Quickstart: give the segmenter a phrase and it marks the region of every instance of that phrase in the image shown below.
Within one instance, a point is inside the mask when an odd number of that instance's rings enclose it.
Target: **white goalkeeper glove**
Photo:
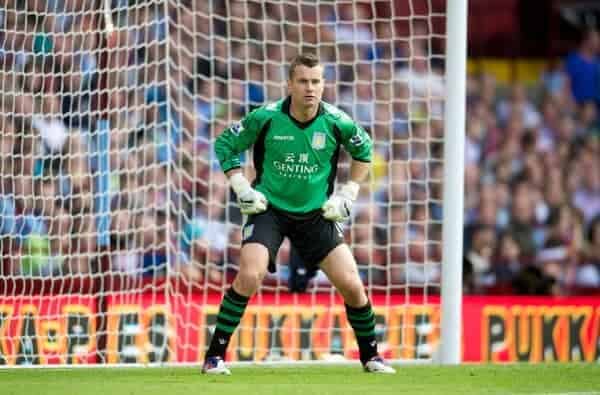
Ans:
[[[233,189],[236,194],[238,203],[242,214],[257,214],[265,211],[267,206],[267,199],[262,193],[252,188],[249,182],[242,173],[237,173],[230,177],[230,182]]]
[[[360,187],[358,183],[351,181],[349,181],[328,199],[322,207],[323,213],[323,217],[329,220],[337,222],[343,222],[349,219],[354,201],[357,199]]]

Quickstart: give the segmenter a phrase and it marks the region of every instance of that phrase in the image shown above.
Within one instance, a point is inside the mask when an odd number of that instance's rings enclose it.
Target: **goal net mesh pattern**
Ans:
[[[287,62],[299,52],[316,52],[322,61],[326,81],[323,99],[345,110],[369,132],[375,141],[371,177],[363,184],[352,221],[344,225],[345,237],[356,257],[359,271],[375,309],[380,350],[389,359],[430,359],[439,344],[439,317],[445,29],[445,0],[338,1],[62,0],[30,1],[7,0],[0,12],[0,246],[0,361],[1,365],[124,363],[200,363],[214,326],[220,299],[239,269],[242,215],[215,158],[213,143],[222,130],[254,108],[286,96]],[[340,299],[323,274],[310,272],[286,240],[278,256],[277,271],[268,275],[260,292],[254,297],[230,345],[228,360],[356,360],[357,348]],[[338,179],[348,178],[348,156],[341,159]],[[249,152],[242,158],[248,178],[253,177]]]

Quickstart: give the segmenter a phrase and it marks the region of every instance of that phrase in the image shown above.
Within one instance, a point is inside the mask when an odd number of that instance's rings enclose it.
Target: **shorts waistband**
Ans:
[[[269,206],[270,210],[271,209],[278,214],[283,215],[291,219],[296,220],[305,220],[313,218],[317,216],[321,215],[322,211],[320,208],[304,213],[295,213],[280,209],[273,206]]]

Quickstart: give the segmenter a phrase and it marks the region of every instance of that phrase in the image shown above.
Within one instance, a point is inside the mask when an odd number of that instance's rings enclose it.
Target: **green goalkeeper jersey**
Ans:
[[[306,213],[320,208],[333,191],[340,146],[344,147],[355,161],[371,162],[372,142],[370,136],[344,112],[325,102],[320,103],[317,116],[309,122],[301,123],[292,118],[290,114],[290,97],[260,107],[248,114],[245,118],[228,128],[215,141],[215,151],[224,172],[240,167],[240,154],[252,146],[256,178],[253,186],[265,195],[271,206],[293,213]]]

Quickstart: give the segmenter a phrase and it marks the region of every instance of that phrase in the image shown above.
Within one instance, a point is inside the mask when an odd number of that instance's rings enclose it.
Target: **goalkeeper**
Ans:
[[[333,106],[321,101],[324,86],[323,69],[315,55],[297,55],[290,65],[288,83],[289,97],[254,110],[241,121],[228,128],[216,139],[215,150],[223,171],[227,174],[243,214],[247,214],[248,218],[242,229],[242,246],[239,272],[223,298],[217,318],[215,330],[202,369],[203,373],[229,374],[224,359],[229,340],[240,321],[250,297],[256,292],[268,270],[269,265],[273,265],[283,239],[287,236],[305,262],[320,263],[320,268],[344,298],[348,320],[355,332],[364,371],[380,373],[395,373],[394,369],[384,363],[377,350],[374,314],[358,273],[356,263],[348,247],[344,242],[340,223],[349,219],[353,203],[359,194],[359,183],[367,177],[370,166],[372,143],[368,134],[342,111]],[[340,147],[344,146],[352,158],[349,180],[333,194]],[[256,176],[252,186],[240,169],[240,154],[252,146]]]

